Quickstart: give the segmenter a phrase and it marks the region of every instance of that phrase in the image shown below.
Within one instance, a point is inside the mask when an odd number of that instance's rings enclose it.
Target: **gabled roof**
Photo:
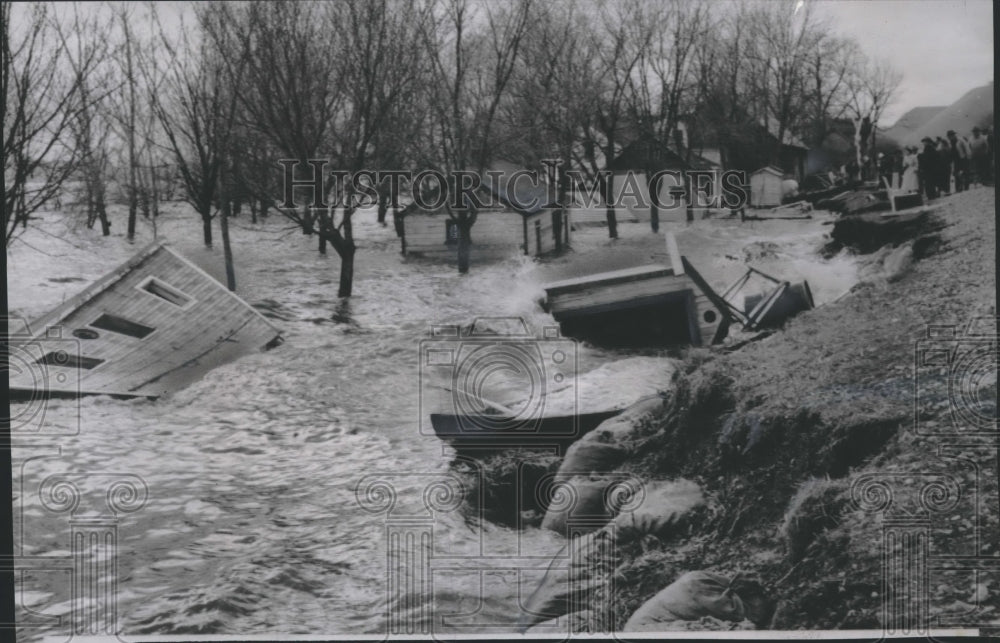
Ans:
[[[529,216],[548,208],[557,207],[557,197],[555,188],[547,183],[541,171],[529,170],[507,162],[500,161],[493,164],[481,175],[480,196],[476,205],[480,207],[490,202],[497,201],[524,216]],[[399,212],[402,217],[419,211],[428,214],[439,214],[447,210],[443,207],[433,210],[423,209],[414,201]],[[436,188],[424,193],[427,201],[435,201],[439,192]]]
[[[802,140],[790,132],[786,129],[781,140],[782,145],[808,150],[809,148]],[[770,116],[766,119],[766,123],[763,119],[760,122],[761,126],[765,128],[766,132],[774,139],[778,138],[779,125],[778,120]]]
[[[783,177],[785,173],[783,169],[780,168],[773,165],[767,165],[753,172],[752,174],[766,173],[770,173],[779,176]]]
[[[531,215],[545,209],[558,206],[554,186],[549,185],[540,171],[527,170],[507,162],[499,161],[490,166],[483,178],[482,189],[495,197],[508,207],[524,215]]]
[[[710,160],[706,159],[690,150],[678,150],[655,138],[645,138],[637,140],[626,146],[620,154],[608,164],[606,169],[613,171],[642,170],[648,170],[654,172],[664,170],[711,169],[719,167]]]

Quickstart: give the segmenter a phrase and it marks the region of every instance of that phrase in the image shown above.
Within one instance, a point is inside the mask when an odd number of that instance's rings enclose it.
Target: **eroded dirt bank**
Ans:
[[[872,476],[889,482],[898,510],[924,482],[946,474],[961,488],[942,514],[933,517],[931,550],[934,555],[997,556],[1000,549],[997,503],[996,435],[927,437],[914,430],[915,414],[922,427],[956,427],[948,384],[956,379],[946,367],[928,370],[914,363],[918,342],[927,342],[929,326],[957,326],[959,334],[978,318],[977,332],[993,333],[996,315],[994,190],[983,188],[936,201],[933,224],[907,227],[912,233],[887,238],[878,247],[864,246],[863,280],[845,296],[793,319],[782,331],[729,353],[699,349],[690,350],[665,404],[620,446],[629,454],[612,469],[648,481],[686,477],[702,486],[709,501],[689,517],[681,528],[623,546],[612,570],[615,592],[592,591],[587,599],[594,614],[611,608],[614,628],[620,628],[641,604],[688,570],[705,570],[757,580],[774,600],[775,611],[766,626],[776,629],[881,628],[882,516],[865,511],[857,485]],[[1000,623],[1000,576],[942,572],[930,576],[929,615],[954,624]],[[996,372],[963,384],[967,401],[983,417],[996,417]],[[587,618],[572,619],[575,629],[588,630]],[[537,468],[551,471],[555,463],[544,462]]]

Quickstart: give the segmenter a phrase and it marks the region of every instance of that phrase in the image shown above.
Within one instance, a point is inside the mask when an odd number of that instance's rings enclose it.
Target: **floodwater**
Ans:
[[[232,223],[239,294],[280,326],[286,341],[279,347],[220,367],[201,380],[157,401],[102,398],[51,401],[37,422],[45,433],[63,433],[14,450],[16,555],[36,557],[20,566],[18,603],[21,623],[38,622],[42,627],[21,627],[22,638],[67,632],[73,607],[66,561],[72,556],[71,529],[81,529],[80,517],[108,516],[107,490],[114,480],[130,476],[147,496],[117,514],[116,565],[96,575],[113,590],[118,628],[129,634],[376,634],[385,632],[389,604],[417,631],[460,633],[511,630],[526,571],[542,569],[563,543],[560,536],[534,528],[519,530],[471,521],[445,486],[453,451],[423,429],[429,404],[441,404],[441,389],[427,390],[419,351],[433,325],[466,325],[481,317],[521,317],[536,336],[554,321],[537,304],[543,282],[572,275],[572,259],[591,251],[590,272],[667,260],[647,224],[621,223],[622,242],[609,242],[602,227],[577,230],[571,257],[542,263],[518,255],[458,275],[453,265],[402,259],[392,227],[377,226],[372,212],[358,213],[355,296],[345,303],[336,297],[339,258],[317,255],[315,243],[275,215],[254,227],[244,215]],[[827,230],[821,219],[757,223],[703,220],[677,229],[679,246],[715,287],[741,275],[743,261],[792,281],[809,279],[817,305],[841,295],[858,279],[853,259],[844,255],[825,262],[816,253]],[[30,232],[8,251],[9,305],[13,314],[32,319],[69,297],[153,238],[145,224],[134,246],[118,235],[105,239],[50,214],[41,222],[48,234]],[[588,404],[620,405],[667,385],[673,364],[668,350],[612,351],[579,344],[575,368]],[[218,278],[223,276],[220,242],[210,251],[200,246],[200,221],[181,204],[170,204],[158,235]],[[54,476],[76,479],[84,497],[76,510],[59,512],[40,487]],[[387,535],[401,528],[430,534],[410,561],[389,555]],[[421,578],[419,570],[427,552],[434,571]],[[392,572],[398,566],[408,570],[400,590]],[[14,435],[27,435],[38,427],[26,426]],[[654,241],[631,246],[637,237]],[[61,625],[45,619],[63,615]]]

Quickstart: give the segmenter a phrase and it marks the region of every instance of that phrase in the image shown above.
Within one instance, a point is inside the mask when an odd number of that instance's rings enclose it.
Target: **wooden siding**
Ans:
[[[555,211],[550,209],[525,217],[527,229],[527,254],[535,256],[553,251],[557,248],[553,231],[553,215]],[[564,244],[568,245],[569,239],[570,222],[569,213],[562,215],[565,217],[562,232]]]
[[[708,344],[713,340],[723,317],[699,287],[685,274],[675,274],[672,268],[660,265],[647,265],[551,283],[545,286],[547,307],[557,322],[619,308],[625,309],[653,303],[672,293],[690,293],[684,300],[693,323],[697,325],[699,337],[691,337],[693,344]]]
[[[780,205],[782,198],[782,176],[765,170],[761,170],[751,175],[750,179],[751,201],[750,205],[753,207],[771,207]]]
[[[535,255],[550,251],[556,247],[552,232],[551,210],[544,210],[529,216],[511,211],[484,210],[479,213],[471,231],[472,245],[471,252],[473,259],[478,256],[508,256],[525,252]],[[447,215],[413,213],[406,216],[403,224],[404,228],[406,253],[443,258],[456,257],[458,245],[446,243]],[[564,238],[568,238],[568,226],[564,226]],[[539,234],[542,242],[540,247],[538,241]],[[527,250],[525,237],[527,231]]]
[[[154,244],[32,325],[33,337],[18,344],[25,352],[40,355],[57,349],[104,361],[95,368],[87,370],[51,365],[47,367],[48,382],[41,386],[49,391],[155,396],[191,382],[215,367],[249,352],[260,350],[279,335],[279,331],[263,316],[206,273],[162,244]],[[143,338],[90,327],[103,314],[113,315],[156,329]],[[151,276],[182,292],[193,300],[182,308],[140,288]],[[31,379],[37,372],[11,376],[10,387],[16,390],[32,390],[40,386]],[[96,330],[96,339],[78,339],[72,335],[75,329]]]

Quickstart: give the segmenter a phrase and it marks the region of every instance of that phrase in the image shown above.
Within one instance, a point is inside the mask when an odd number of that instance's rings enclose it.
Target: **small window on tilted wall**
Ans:
[[[118,316],[105,313],[89,325],[92,327],[116,333],[142,339],[156,330],[156,329]]]
[[[146,292],[180,308],[185,309],[191,306],[194,302],[193,298],[174,287],[155,277],[149,277],[142,282],[137,287]]]
[[[103,363],[106,360],[83,356],[60,350],[48,352],[40,358],[36,360],[36,363],[48,365],[89,370]]]

